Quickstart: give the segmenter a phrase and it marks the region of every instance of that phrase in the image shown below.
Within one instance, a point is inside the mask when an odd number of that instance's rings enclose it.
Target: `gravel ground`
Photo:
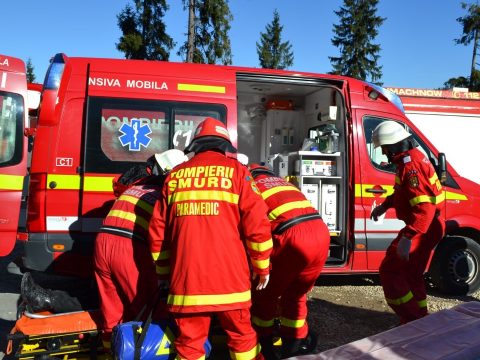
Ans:
[[[321,276],[316,285],[309,295],[309,325],[318,335],[317,353],[388,330],[398,324],[398,319],[391,309],[386,304],[378,276]],[[427,282],[428,299],[427,299],[430,313],[449,308],[462,303],[472,301],[480,301],[480,290],[470,296],[450,297],[440,294]]]

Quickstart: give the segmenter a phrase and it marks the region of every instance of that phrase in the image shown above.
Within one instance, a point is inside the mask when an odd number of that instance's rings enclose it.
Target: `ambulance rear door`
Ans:
[[[22,60],[0,54],[0,256],[6,256],[11,252],[15,244],[19,219],[24,179],[26,174],[27,156],[26,138],[24,134],[24,128],[28,114],[27,105],[27,86],[25,66]]]

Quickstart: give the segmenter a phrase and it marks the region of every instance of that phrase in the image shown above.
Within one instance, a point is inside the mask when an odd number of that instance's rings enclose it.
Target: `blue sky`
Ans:
[[[472,55],[472,46],[455,45],[454,39],[460,37],[463,28],[455,19],[466,14],[459,0],[380,0],[377,15],[387,18],[379,30],[379,35],[376,40],[382,47],[379,63],[383,68],[383,82],[385,86],[428,88],[440,87],[448,78],[469,75]],[[77,1],[43,0],[1,0],[1,22],[0,53],[32,60],[38,81],[42,82],[50,57],[61,51],[70,56],[123,58],[122,54],[115,49],[120,35],[116,16],[131,0],[87,0]],[[259,67],[256,44],[266,26],[272,21],[274,8],[278,10],[283,28],[282,39],[292,44],[295,58],[292,70],[326,73],[332,69],[328,56],[338,56],[338,49],[332,46],[333,25],[339,21],[334,12],[343,4],[343,0],[229,0],[230,9],[234,17],[229,35],[231,40],[234,65]],[[183,8],[181,0],[166,0],[170,7],[165,18],[168,33],[178,43],[170,58],[171,61],[182,61],[175,53],[179,45],[185,40],[187,25],[187,15]]]

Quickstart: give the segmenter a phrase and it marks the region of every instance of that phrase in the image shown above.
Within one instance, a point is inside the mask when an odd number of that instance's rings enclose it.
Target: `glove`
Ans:
[[[409,254],[411,246],[411,240],[405,236],[402,236],[399,241],[397,245],[397,256],[401,259],[407,261],[409,260]]]
[[[386,211],[385,207],[381,205],[375,206],[372,210],[370,217],[372,219],[375,221],[378,221],[378,218],[383,215]]]
[[[259,277],[259,281],[256,287],[256,290],[263,290],[268,285],[269,279],[269,274],[265,275],[260,275]],[[253,273],[253,280],[254,280],[259,276],[257,275],[259,274]]]

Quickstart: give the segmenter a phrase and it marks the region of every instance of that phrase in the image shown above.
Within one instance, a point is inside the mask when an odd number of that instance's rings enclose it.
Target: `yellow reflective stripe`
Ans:
[[[424,308],[428,307],[427,306],[427,299],[425,299],[417,301],[419,307]]]
[[[234,352],[230,350],[229,352],[230,354],[230,358],[233,360],[247,360],[256,359],[258,355],[259,355],[261,350],[261,347],[258,343],[255,347],[248,351],[244,352]]]
[[[293,328],[300,328],[304,326],[305,324],[305,319],[300,319],[296,320],[292,319],[289,319],[282,317],[281,316],[280,321],[281,326],[283,326]]]
[[[129,195],[121,195],[118,200],[122,200],[130,203],[134,205],[139,207],[147,212],[147,213],[152,214],[153,212],[153,206],[145,201]]]
[[[400,178],[396,175],[394,180],[396,184],[401,184],[401,182]]]
[[[53,181],[56,185],[55,189],[66,190],[79,190],[81,187],[81,175],[74,175],[47,174],[47,184]],[[84,176],[84,191],[99,192],[113,192],[112,184],[113,176],[98,176],[100,177]]]
[[[152,257],[154,261],[161,260],[165,260],[170,258],[171,257],[171,253],[170,250],[164,250],[166,251],[158,252],[152,252]]]
[[[78,190],[80,189],[80,185],[81,179],[80,175],[62,175],[48,174],[47,177],[47,184],[51,184],[49,183],[54,182],[56,183],[55,189],[64,190]],[[112,188],[112,184],[110,184],[110,188]]]
[[[291,202],[281,205],[278,207],[274,209],[267,215],[270,220],[274,220],[279,216],[284,213],[294,209],[303,208],[307,208],[312,207],[312,203],[308,200],[303,200],[301,201],[297,201]]]
[[[395,188],[391,185],[384,185],[382,184],[378,186],[380,186],[385,190],[387,190],[387,192],[382,194],[377,194],[370,192],[365,191],[374,187],[378,185],[370,184],[355,184],[355,197],[377,197],[384,198],[387,196],[392,194]]]
[[[112,180],[115,178],[113,176],[109,177],[95,177],[85,176],[84,179],[84,191],[101,192],[113,192]]]
[[[434,185],[438,179],[438,177],[436,173],[435,172],[433,176],[429,178],[429,181],[431,185]]]
[[[24,177],[23,176],[15,175],[10,175],[0,174],[0,189],[3,190],[22,190],[23,188],[23,181]]]
[[[179,355],[176,355],[175,360],[188,360],[188,359],[180,357]],[[205,360],[206,358],[204,354],[203,356],[202,356],[195,360]]]
[[[272,239],[268,239],[270,240],[260,243],[248,241],[246,242],[249,249],[260,252],[265,251],[272,248],[273,247],[273,243]]]
[[[421,195],[413,198],[409,200],[409,202],[412,207],[420,203],[424,203],[426,202],[434,204],[439,204],[445,200],[445,192],[442,191],[440,195],[436,196]]]
[[[156,273],[159,275],[166,275],[170,273],[170,266],[160,266],[156,265]]]
[[[259,269],[265,269],[269,268],[270,264],[270,260],[269,259],[261,260],[256,260],[252,259],[251,261],[253,266]]]
[[[401,297],[394,299],[392,299],[386,298],[386,302],[389,304],[394,305],[400,305],[406,303],[412,299],[413,298],[413,294],[410,290],[407,294]]]
[[[270,327],[274,326],[275,320],[276,319],[264,320],[263,320],[259,318],[256,316],[251,316],[251,319],[252,323],[259,327]]]
[[[216,86],[206,85],[194,84],[178,83],[177,86],[177,90],[182,91],[193,91],[197,92],[218,93],[222,93],[222,94],[226,93],[226,87],[224,86]]]
[[[300,192],[300,190],[294,186],[293,185],[291,186],[278,186],[267,190],[263,192],[262,191],[262,195],[263,199],[266,199],[271,196],[277,193],[285,191],[296,191]]]
[[[148,221],[142,217],[137,215],[133,213],[120,210],[111,210],[108,214],[107,216],[111,216],[120,218],[128,220],[136,224],[137,224],[146,230],[148,229],[149,225],[149,221]]]
[[[468,200],[468,198],[466,195],[452,192],[448,191],[445,191],[446,195],[445,196],[446,200],[460,200],[460,201],[464,200]]]
[[[250,301],[251,297],[250,289],[246,291],[239,293],[222,294],[208,295],[179,295],[169,294],[168,297],[167,302],[169,305],[190,306],[217,305],[226,304],[230,304]]]
[[[238,204],[239,199],[239,195],[229,192],[224,191],[202,190],[197,191],[188,191],[176,192],[172,195],[169,196],[168,201],[169,204],[182,201],[203,200],[208,200],[225,201],[234,204]]]

